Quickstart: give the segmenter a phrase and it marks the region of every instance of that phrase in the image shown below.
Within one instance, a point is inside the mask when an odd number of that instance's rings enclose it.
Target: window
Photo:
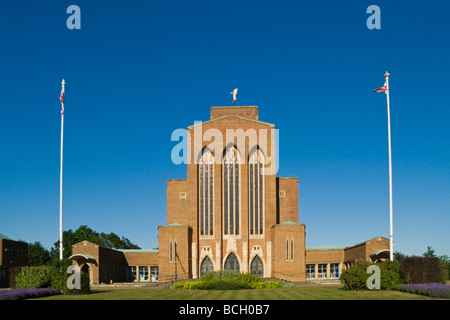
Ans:
[[[230,253],[225,262],[224,269],[225,270],[229,270],[240,271],[239,263],[236,256],[232,253]]]
[[[289,240],[286,240],[286,261],[289,261]]]
[[[264,185],[263,162],[264,158],[262,152],[256,149],[249,158],[249,209],[250,217],[249,219],[250,235],[257,234],[263,234],[264,208]]]
[[[200,275],[203,276],[208,274],[212,272],[213,272],[213,265],[209,257],[208,256],[204,258],[201,264],[201,268]]]
[[[213,233],[213,175],[213,171],[214,157],[210,151],[205,151],[199,163],[199,205],[200,225],[199,227],[200,231],[200,235],[212,235]]]
[[[129,281],[136,281],[136,277],[137,273],[136,266],[130,266],[129,269]]]
[[[330,278],[339,278],[339,263],[331,263],[330,266]]]
[[[158,282],[158,278],[159,270],[158,266],[151,266],[150,269],[151,278],[151,282]]]
[[[173,259],[175,262],[176,264],[177,254],[177,243],[175,240],[174,247],[174,255]]]
[[[176,263],[177,255],[177,244],[176,239],[173,243],[171,239],[169,247],[169,260],[171,263],[174,262]]]
[[[239,235],[240,203],[240,194],[239,190],[240,182],[240,175],[238,155],[236,149],[233,148],[228,150],[225,156],[223,169],[224,177],[223,199],[224,207],[224,235]]]
[[[140,266],[139,269],[139,281],[147,281],[149,280],[148,275],[148,267],[146,266]]]
[[[255,274],[261,277],[263,276],[263,264],[259,256],[255,256],[251,263],[251,273],[254,274]]]
[[[291,245],[290,249],[291,253],[291,257],[290,258],[292,262],[294,259],[294,241],[295,240],[291,239]]]
[[[323,279],[327,278],[327,264],[319,264],[318,267],[318,277],[316,278],[320,279]]]
[[[315,279],[315,264],[307,264],[306,267],[306,278],[309,279]]]
[[[286,261],[293,261],[294,259],[294,240],[292,237],[291,240],[287,239],[286,242]]]

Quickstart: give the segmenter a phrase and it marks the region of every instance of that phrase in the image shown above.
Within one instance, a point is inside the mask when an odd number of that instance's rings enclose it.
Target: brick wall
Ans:
[[[183,179],[184,180],[169,180],[167,183],[167,224],[180,223],[178,224],[188,225],[192,223],[191,219],[188,215],[186,208],[187,200],[187,180]]]
[[[186,278],[192,275],[191,265],[192,249],[191,245],[192,241],[192,228],[184,225],[173,225],[159,226],[158,230],[159,232],[159,255],[158,259],[159,263],[159,282],[171,281],[172,277],[174,276]]]
[[[298,181],[296,177],[287,178],[283,177],[279,177],[277,180],[277,188],[278,200],[277,204],[279,216],[277,223],[281,223],[289,221],[294,222],[299,222],[298,190]]]
[[[284,224],[278,224],[272,227],[272,245],[273,249],[272,258],[272,272],[275,277],[293,281],[305,281],[305,224],[289,223]],[[293,256],[292,253],[292,247],[293,249]]]

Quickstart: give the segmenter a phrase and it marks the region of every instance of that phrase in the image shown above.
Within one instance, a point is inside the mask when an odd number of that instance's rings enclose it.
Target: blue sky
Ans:
[[[171,163],[172,131],[208,119],[210,106],[232,105],[230,91],[239,87],[237,105],[257,105],[260,109],[260,120],[275,123],[280,135],[279,176],[297,176],[299,180],[299,217],[306,226],[308,247],[352,245],[379,235],[389,238],[389,199],[386,95],[373,90],[383,85],[385,70],[390,72],[395,249],[403,253],[421,255],[431,245],[438,255],[450,254],[450,99],[447,91],[450,81],[450,26],[448,22],[449,1],[273,1],[23,1],[1,0],[1,91],[0,102],[1,176],[0,233],[29,242],[39,241],[49,249],[59,238],[60,91],[62,78],[67,81],[64,132],[64,230],[86,225],[99,232],[114,232],[145,248],[158,247],[157,227],[166,223],[166,183],[168,179],[186,178],[186,166]],[[66,8],[73,3],[81,8],[81,30],[68,30]],[[366,9],[374,3],[381,8],[381,29],[368,30]]]

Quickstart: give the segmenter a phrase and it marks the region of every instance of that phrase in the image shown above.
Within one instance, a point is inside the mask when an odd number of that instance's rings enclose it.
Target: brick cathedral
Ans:
[[[274,154],[274,125],[259,120],[258,107],[252,105],[244,107],[211,107],[210,120],[188,127],[189,139],[187,151],[191,161],[187,165],[187,179],[179,180],[170,180],[167,184],[167,226],[159,226],[159,273],[163,278],[166,274],[187,273],[195,279],[211,271],[232,269],[242,272],[252,272],[264,277],[278,276],[299,281],[305,280],[305,225],[299,223],[298,210],[298,178],[286,178],[276,177],[274,170],[276,158]],[[213,148],[206,137],[209,129],[215,136]]]

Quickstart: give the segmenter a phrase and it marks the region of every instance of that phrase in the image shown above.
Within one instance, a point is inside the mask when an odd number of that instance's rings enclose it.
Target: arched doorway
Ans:
[[[224,269],[225,270],[233,270],[239,272],[240,270],[240,268],[238,260],[234,253],[230,253],[225,262]]]
[[[209,257],[207,255],[203,260],[201,264],[201,268],[200,273],[201,277],[210,273],[213,272],[213,265]]]
[[[87,263],[83,265],[81,269],[81,272],[84,273],[88,274],[89,276],[89,271],[90,269],[88,264]]]
[[[251,264],[251,273],[259,276],[262,277],[264,273],[264,269],[262,261],[259,256],[255,256],[252,261]]]

